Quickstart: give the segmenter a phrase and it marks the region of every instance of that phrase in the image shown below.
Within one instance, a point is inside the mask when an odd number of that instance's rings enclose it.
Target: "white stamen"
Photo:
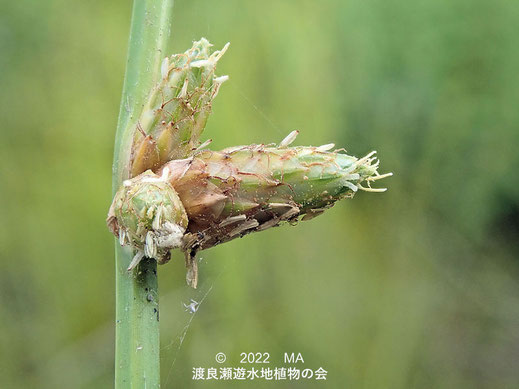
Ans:
[[[372,155],[376,154],[376,151],[373,151],[371,152],[362,158],[356,161],[356,165],[359,165],[364,163],[368,161]]]
[[[139,250],[135,255],[132,260],[127,270],[130,271],[136,267],[144,257],[144,253],[143,252]]]
[[[126,242],[126,231],[124,229],[120,228],[119,231],[119,241],[121,246],[124,246]]]
[[[166,56],[162,62],[161,67],[161,76],[162,78],[166,78],[168,76],[169,64],[169,58],[167,57]]]
[[[299,133],[299,131],[298,130],[294,130],[280,142],[279,147],[282,148],[286,147],[292,143],[293,143]]]
[[[159,230],[161,226],[162,219],[163,207],[162,206],[158,206],[156,211],[155,216],[152,223],[152,228],[155,230]]]
[[[358,188],[357,186],[346,180],[343,183],[343,185],[347,186],[349,188],[354,192],[357,192]]]
[[[224,46],[220,51],[216,51],[213,53],[214,57],[214,61],[217,62],[225,53],[230,45],[230,42],[227,42]]]
[[[358,188],[364,191],[369,192],[384,192],[388,189],[386,188],[372,188],[368,187],[368,188],[361,186],[363,185],[357,184]]]
[[[204,60],[200,60],[191,62],[190,65],[192,67],[198,68],[210,65],[214,62],[213,61],[206,59]]]
[[[184,98],[187,94],[187,89],[189,81],[187,77],[184,82],[181,90],[178,96],[180,98]]]
[[[229,76],[227,75],[222,75],[224,76],[220,76],[213,79],[213,82],[217,84],[221,84],[229,79]]]
[[[335,146],[335,144],[334,143],[330,143],[328,144],[327,144],[320,146],[316,148],[316,151],[320,152],[324,152],[334,148]]]
[[[366,177],[366,181],[374,181],[388,177],[392,176],[394,174],[391,172],[389,173],[388,173],[380,175],[371,176],[367,178]]]
[[[157,252],[157,248],[154,235],[153,232],[149,231],[146,236],[145,240],[144,251],[145,256],[149,258],[156,258]]]

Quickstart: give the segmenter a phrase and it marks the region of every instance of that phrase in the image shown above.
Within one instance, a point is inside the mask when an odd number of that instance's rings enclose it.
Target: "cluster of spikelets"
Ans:
[[[285,222],[293,224],[300,220],[308,220],[322,213],[340,199],[353,197],[358,190],[378,192],[386,189],[371,188],[372,182],[391,175],[377,173],[379,162],[372,152],[360,159],[348,155],[342,150],[331,151],[335,146],[331,144],[315,147],[289,147],[299,132],[293,131],[278,145],[258,145],[238,146],[218,151],[204,150],[207,143],[200,145],[199,139],[211,109],[211,103],[227,76],[217,77],[214,72],[217,63],[227,48],[210,53],[208,41],[203,38],[185,53],[166,58],[162,65],[162,79],[152,92],[136,127],[130,163],[130,176],[115,195],[107,220],[109,228],[119,238],[121,245],[131,245],[136,253],[129,269],[133,269],[143,257],[155,258],[159,263],[168,262],[171,249],[179,248],[186,254],[187,283],[196,288],[198,271],[195,258],[196,252],[253,232],[277,226]]]

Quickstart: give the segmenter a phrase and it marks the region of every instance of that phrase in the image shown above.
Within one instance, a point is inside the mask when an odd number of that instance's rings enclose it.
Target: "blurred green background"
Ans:
[[[228,387],[229,383],[191,381],[192,367],[218,367],[214,355],[225,351],[230,366],[238,367],[241,351],[269,351],[272,367],[281,366],[283,352],[302,352],[306,367],[327,369],[327,382],[269,383],[281,387],[379,388],[519,388],[519,152],[519,34],[519,4],[512,0],[433,0],[241,1],[177,0],[171,42],[171,53],[184,51],[203,35],[219,48],[230,40],[230,49],[220,63],[218,74],[230,74],[217,99],[205,133],[216,149],[238,144],[278,142],[294,128],[301,131],[296,144],[318,145],[333,142],[357,156],[378,149],[383,172],[392,170],[396,176],[383,182],[390,188],[384,195],[361,193],[311,222],[255,234],[202,253],[201,288],[196,293],[185,287],[183,261],[178,253],[169,264],[160,268],[161,305],[162,379],[164,388]],[[114,241],[104,224],[111,198],[111,160],[125,64],[131,9],[129,1],[19,1],[0,3],[0,200],[0,388],[107,388],[113,386]],[[194,318],[184,311],[181,302],[206,297]],[[232,386],[264,387],[255,381]]]

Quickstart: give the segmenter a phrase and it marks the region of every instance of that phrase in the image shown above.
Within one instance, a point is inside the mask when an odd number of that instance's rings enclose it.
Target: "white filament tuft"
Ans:
[[[169,222],[165,222],[161,229],[157,233],[154,237],[155,243],[157,247],[164,249],[168,249],[177,248],[181,246],[182,238],[186,229],[177,224]]]
[[[355,162],[357,164],[355,165],[360,165],[366,163],[370,164],[369,163],[373,160],[369,158],[375,154],[376,154],[376,151],[371,151],[371,152],[367,154],[367,155],[360,159]]]

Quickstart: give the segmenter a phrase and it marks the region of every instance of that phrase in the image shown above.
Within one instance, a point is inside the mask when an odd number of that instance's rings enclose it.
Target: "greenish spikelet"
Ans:
[[[163,167],[168,170],[169,181],[178,193],[190,220],[183,245],[185,251],[205,249],[255,231],[261,231],[288,221],[308,220],[322,213],[342,198],[352,198],[358,190],[378,192],[386,190],[371,188],[371,183],[392,174],[380,175],[377,170],[379,163],[373,152],[360,159],[338,151],[328,152],[322,147],[269,147],[262,145],[232,147],[218,152],[205,150],[188,159],[171,161]]]
[[[225,76],[217,77],[214,72],[218,62],[227,49],[229,44],[225,45],[222,50],[211,52],[211,44],[203,37],[200,41],[194,42],[193,47],[182,54],[177,54],[165,58],[161,67],[161,79],[150,94],[139,118],[134,133],[131,158],[131,177],[135,176],[149,169],[155,170],[169,160],[188,157],[199,145],[199,140],[211,110],[211,105],[219,90],[221,84],[229,78]]]
[[[129,268],[133,268],[144,256],[156,259],[160,264],[169,261],[171,249],[181,247],[182,238],[188,225],[188,218],[182,203],[176,192],[166,180],[150,171],[146,172],[130,180],[126,180],[116,194],[110,208],[107,220],[108,227],[119,239],[121,245],[129,245],[138,251]]]

